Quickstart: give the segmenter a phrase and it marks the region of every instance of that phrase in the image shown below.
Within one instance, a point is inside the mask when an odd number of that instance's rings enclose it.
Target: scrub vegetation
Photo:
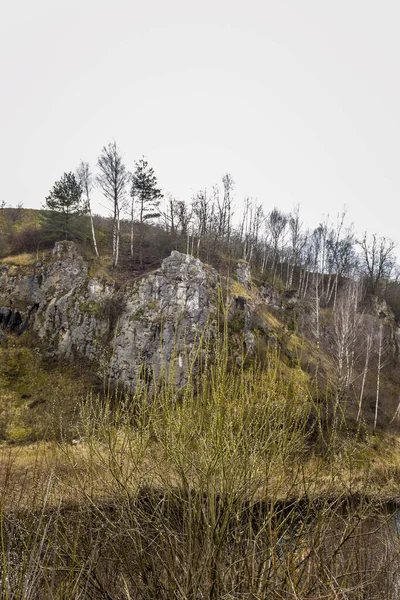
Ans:
[[[396,526],[394,498],[400,466],[395,448],[388,454],[390,438],[369,435],[361,424],[357,435],[348,431],[344,417],[336,421],[336,429],[327,425],[323,399],[316,397],[302,368],[287,368],[276,349],[269,349],[262,363],[255,360],[251,366],[231,362],[227,336],[221,334],[212,346],[199,343],[200,371],[177,393],[172,372],[151,387],[141,383],[133,395],[110,389],[76,398],[74,419],[49,422],[44,441],[28,445],[10,437],[1,448],[1,498],[2,598],[133,598],[137,599],[176,598],[397,598],[400,548]],[[37,364],[37,358],[23,357],[40,374],[45,367],[49,385],[58,380],[63,384],[52,392],[61,414],[65,401],[57,392],[71,381],[73,373]],[[3,388],[12,391],[24,383],[24,372],[12,381],[3,371]]]
[[[90,212],[91,176],[87,163],[81,163],[77,181],[84,192],[86,208],[70,214],[64,224],[90,265],[89,274],[115,286],[138,279],[158,266],[173,249],[192,254],[219,270],[221,285],[219,313],[185,359],[186,384],[177,389],[174,371],[139,377],[135,389],[121,389],[107,378],[94,378],[85,364],[65,364],[55,359],[29,329],[20,335],[0,329],[0,597],[9,600],[171,600],[267,599],[324,600],[398,599],[400,591],[400,551],[398,497],[400,478],[398,317],[400,309],[393,242],[376,236],[357,237],[341,215],[335,224],[325,220],[312,232],[302,226],[297,208],[289,216],[275,209],[266,215],[258,204],[247,201],[242,219],[235,226],[232,216],[233,179],[225,174],[221,190],[200,191],[190,204],[162,197],[154,173],[143,158],[136,165],[136,180],[129,177],[115,144],[103,148],[103,176],[114,162],[105,160],[115,153],[124,185],[137,183],[111,197],[112,217],[98,217]],[[58,234],[53,210],[34,211],[0,207],[0,276],[43,265]],[[79,310],[90,318],[112,308],[93,301],[84,301]],[[131,316],[138,320],[147,318],[146,311]],[[148,375],[152,365],[143,364],[143,373]],[[253,279],[242,279],[248,267]],[[147,305],[150,316],[158,305]]]

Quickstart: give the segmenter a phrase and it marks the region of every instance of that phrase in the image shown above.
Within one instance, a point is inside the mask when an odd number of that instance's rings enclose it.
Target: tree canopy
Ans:
[[[64,173],[60,180],[56,181],[50,193],[45,200],[45,208],[53,213],[46,218],[46,228],[53,231],[62,232],[67,240],[71,235],[72,229],[71,216],[80,215],[86,213],[86,206],[82,196],[82,189],[73,172]]]
[[[135,170],[132,177],[132,181],[131,194],[132,198],[137,198],[139,203],[139,222],[141,223],[152,218],[160,217],[160,213],[159,209],[160,201],[163,196],[161,189],[158,188],[158,183],[153,169],[148,163],[143,156],[140,160],[135,162]]]

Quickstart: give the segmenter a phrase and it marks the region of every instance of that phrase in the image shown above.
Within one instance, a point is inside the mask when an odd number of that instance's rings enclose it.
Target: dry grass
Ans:
[[[29,266],[33,265],[37,263],[38,259],[37,253],[25,253],[21,254],[15,255],[5,257],[0,259],[0,264],[6,264],[16,266]],[[40,253],[39,260],[41,256]]]
[[[184,389],[176,391],[174,372],[165,373],[154,386],[139,385],[133,395],[113,394],[103,397],[88,393],[73,424],[74,442],[66,421],[59,429],[58,440],[20,446],[3,444],[0,448],[0,542],[3,571],[0,586],[3,599],[57,600],[88,599],[154,600],[285,599],[312,600],[395,600],[398,596],[399,546],[394,522],[384,502],[397,496],[400,468],[400,440],[396,437],[370,437],[363,432],[347,432],[345,422],[338,422],[336,429],[323,428],[324,410],[310,392],[310,378],[300,368],[283,365],[277,350],[269,347],[263,365],[255,361],[248,367],[231,363],[228,339],[221,333],[215,341],[187,356],[188,382]],[[15,379],[14,386],[26,376],[23,371]],[[10,380],[10,368],[2,375]]]

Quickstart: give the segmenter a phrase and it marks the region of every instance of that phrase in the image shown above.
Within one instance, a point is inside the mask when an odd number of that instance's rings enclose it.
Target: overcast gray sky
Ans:
[[[74,170],[81,158],[94,165],[102,146],[115,139],[132,171],[134,160],[144,154],[155,170],[163,190],[188,201],[197,190],[221,181],[222,174],[230,172],[236,183],[236,202],[239,207],[245,195],[259,199],[267,211],[276,206],[286,211],[299,202],[304,221],[314,227],[323,213],[334,217],[346,205],[358,232],[367,229],[400,241],[399,219],[400,165],[399,147],[400,131],[400,4],[398,0],[248,0],[244,2],[217,0],[130,0],[16,0],[2,4],[0,27],[1,93],[0,97],[1,167],[0,201],[39,208],[54,183],[65,171]]]

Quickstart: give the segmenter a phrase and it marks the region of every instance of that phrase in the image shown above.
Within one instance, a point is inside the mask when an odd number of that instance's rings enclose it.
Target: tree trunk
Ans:
[[[381,360],[382,354],[382,349],[383,327],[383,322],[380,326],[379,337],[378,360],[377,380],[376,397],[375,410],[374,421],[373,432],[375,433],[376,428],[377,424],[378,412],[379,401],[380,383]]]
[[[131,218],[130,237],[130,252],[132,259],[133,257],[134,243],[134,218],[133,220],[134,214],[134,210],[133,205],[134,207],[134,200],[132,195],[131,212]]]
[[[371,347],[371,344],[372,340],[371,335],[368,335],[367,340],[366,356],[363,374],[362,383],[360,394],[358,410],[357,417],[357,422],[359,421],[361,414],[362,403],[365,385],[366,378],[368,370],[369,359]]]
[[[119,257],[119,252],[120,232],[120,225],[119,212],[117,216],[116,233],[116,249],[115,256],[114,267],[116,267],[118,263]]]
[[[89,204],[89,213],[91,224],[92,237],[94,246],[95,253],[98,258],[99,254],[96,240],[95,233],[93,218],[93,217]]]

